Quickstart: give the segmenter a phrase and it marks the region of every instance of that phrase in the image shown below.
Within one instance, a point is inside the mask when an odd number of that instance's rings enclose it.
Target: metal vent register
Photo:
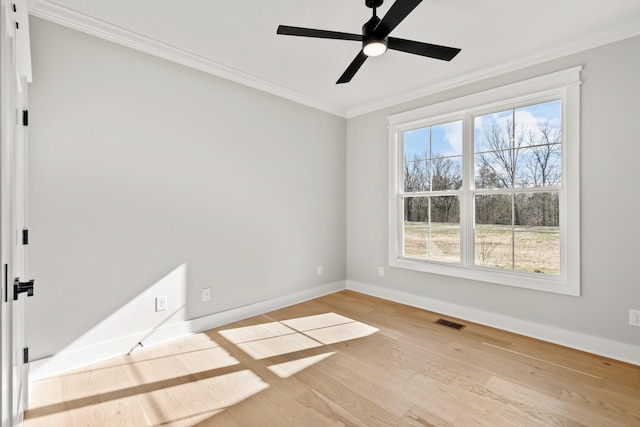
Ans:
[[[442,319],[439,319],[434,323],[446,326],[454,329],[459,330],[464,329],[465,325],[460,324]]]

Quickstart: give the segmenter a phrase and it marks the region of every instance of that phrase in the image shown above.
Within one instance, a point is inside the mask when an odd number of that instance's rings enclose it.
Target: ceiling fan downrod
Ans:
[[[373,10],[373,17],[377,17],[377,8],[381,6],[382,5],[384,0],[365,0],[365,5]]]
[[[373,12],[372,18],[362,26],[363,46],[363,53],[367,56],[378,56],[386,52],[388,44],[386,36],[382,37],[375,37],[374,32],[382,20],[377,15],[377,9],[383,2],[383,0],[365,0],[366,6],[372,8]]]

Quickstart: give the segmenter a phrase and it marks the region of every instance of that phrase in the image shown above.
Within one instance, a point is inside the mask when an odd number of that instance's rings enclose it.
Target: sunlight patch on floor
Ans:
[[[296,331],[287,327],[281,322],[270,322],[272,323],[267,323],[243,327],[225,330],[219,332],[221,335],[234,344],[238,344],[246,342],[286,335],[295,333]]]
[[[256,360],[282,355],[321,346],[322,344],[317,341],[299,333],[296,333],[287,335],[247,342],[236,345]]]
[[[373,334],[379,331],[378,329],[357,321],[351,321],[353,322],[344,324],[306,331],[305,334],[326,345],[365,337]]]
[[[139,348],[134,352],[42,381],[39,385],[40,391],[34,399],[28,413],[28,427],[80,425],[111,425],[130,422],[134,425],[152,425],[195,426],[217,416],[224,417],[225,410],[269,388],[269,383],[253,370],[247,368],[238,354],[232,355],[233,350],[222,346],[206,332],[172,341],[163,345]],[[280,378],[286,379],[334,355],[337,351],[304,352],[331,344],[364,337],[379,332],[376,328],[335,313],[315,315],[218,331],[219,335],[257,361],[278,356],[276,361],[265,363],[264,368]]]
[[[220,334],[252,357],[257,360],[277,356],[330,344],[368,336],[380,331],[376,328],[335,313],[322,314],[303,317],[219,331]]]
[[[344,316],[332,312],[322,314],[303,317],[280,321],[281,323],[294,329],[302,332],[314,329],[322,328],[353,322],[354,320]]]
[[[268,369],[281,378],[288,378],[309,367],[335,354],[337,352],[329,352],[326,353],[290,361],[269,366]]]

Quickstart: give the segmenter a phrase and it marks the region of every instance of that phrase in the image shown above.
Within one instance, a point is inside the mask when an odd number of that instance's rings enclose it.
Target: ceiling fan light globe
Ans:
[[[370,40],[364,43],[363,50],[364,54],[368,56],[379,56],[383,54],[387,51],[387,44],[382,40]]]

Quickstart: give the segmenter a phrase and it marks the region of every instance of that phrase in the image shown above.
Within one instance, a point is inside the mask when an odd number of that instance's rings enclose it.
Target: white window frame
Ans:
[[[576,296],[580,295],[580,76],[582,67],[576,67],[478,93],[388,116],[389,138],[389,266],[504,285]],[[548,101],[554,99],[562,99],[562,183],[560,187],[560,275],[547,275],[509,270],[492,269],[475,266],[473,262],[473,221],[472,192],[474,172],[473,137],[473,117],[492,112]],[[402,138],[405,131],[459,119],[463,119],[463,187],[460,201],[461,263],[451,264],[405,258],[402,256],[403,216],[401,200],[403,189],[403,172]]]

